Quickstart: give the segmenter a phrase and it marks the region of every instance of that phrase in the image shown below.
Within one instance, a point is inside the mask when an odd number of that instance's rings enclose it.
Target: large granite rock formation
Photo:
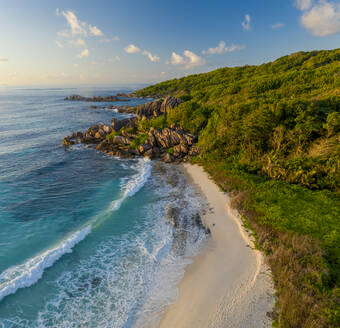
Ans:
[[[132,117],[132,118],[121,119],[113,118],[110,123],[113,130],[117,132],[119,132],[123,127],[128,128],[134,128],[137,126],[138,120],[136,117]]]
[[[167,97],[167,98],[154,101],[137,107],[137,117],[128,118],[119,120],[116,117],[111,120],[110,126],[101,123],[90,127],[87,131],[74,133],[70,136],[65,137],[62,142],[63,146],[68,147],[77,143],[91,144],[96,145],[96,149],[112,155],[123,157],[144,156],[152,159],[158,158],[165,162],[169,163],[173,162],[177,163],[189,160],[191,156],[199,154],[199,149],[194,145],[198,137],[185,131],[179,126],[175,124],[161,130],[150,127],[146,140],[145,134],[137,130],[138,121],[148,119],[166,114],[183,101],[174,97]],[[139,142],[134,142],[135,138],[145,140],[145,141],[137,147]]]
[[[138,150],[141,155],[147,156],[153,158],[161,157],[164,162],[170,162],[186,160],[191,156],[198,154],[199,150],[193,145],[197,140],[198,137],[186,132],[177,125],[173,125],[169,128],[166,128],[162,130],[151,128],[149,132],[148,137],[144,143],[139,146]]]
[[[183,102],[181,99],[173,97],[174,96],[169,96],[164,99],[160,99],[150,102],[138,106],[136,112],[138,119],[143,119],[144,117],[148,119],[162,115],[166,115],[169,111]]]

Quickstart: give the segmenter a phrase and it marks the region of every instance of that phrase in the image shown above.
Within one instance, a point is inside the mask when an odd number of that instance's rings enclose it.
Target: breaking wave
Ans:
[[[98,220],[98,216],[91,222],[93,223],[72,234],[67,238],[63,240],[56,246],[28,260],[22,264],[8,268],[0,276],[0,301],[5,297],[16,292],[18,289],[32,286],[34,284],[42,277],[45,269],[50,267],[65,254],[72,252],[72,248],[86,237],[91,232],[93,224]],[[134,195],[143,187],[150,176],[151,172],[151,162],[140,158],[137,163],[133,168],[138,172],[125,182],[127,183],[121,183],[122,197],[112,203],[109,210],[118,210],[125,199]]]

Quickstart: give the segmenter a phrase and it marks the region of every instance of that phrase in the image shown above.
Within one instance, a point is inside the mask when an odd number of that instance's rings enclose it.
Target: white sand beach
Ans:
[[[247,233],[242,226],[238,213],[231,209],[228,195],[220,191],[218,187],[209,177],[202,167],[195,165],[185,164],[184,167],[189,179],[197,185],[209,203],[210,210],[203,218],[204,225],[210,228],[211,236],[201,253],[195,258],[194,262],[187,267],[184,277],[179,286],[179,297],[177,301],[169,306],[160,323],[160,328],[208,328],[233,327],[238,328],[259,327],[271,327],[271,321],[266,313],[272,310],[274,303],[273,290],[270,272],[264,263],[262,254],[258,251],[253,249],[253,244]]]

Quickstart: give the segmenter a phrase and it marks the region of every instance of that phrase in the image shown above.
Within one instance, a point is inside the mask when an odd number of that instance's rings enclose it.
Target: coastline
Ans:
[[[199,165],[184,164],[183,168],[190,183],[195,184],[209,203],[210,210],[202,218],[204,225],[211,230],[211,237],[193,263],[187,266],[184,276],[179,286],[179,296],[177,301],[169,306],[162,318],[159,327],[163,328],[178,327],[176,328],[203,327],[271,327],[271,320],[267,315],[274,307],[274,291],[268,268],[264,263],[262,254],[258,250],[254,250],[252,241],[243,227],[236,211],[231,209],[228,195],[220,191],[217,185],[211,180],[206,172]]]

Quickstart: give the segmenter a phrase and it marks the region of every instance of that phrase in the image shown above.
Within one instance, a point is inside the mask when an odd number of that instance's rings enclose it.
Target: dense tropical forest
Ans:
[[[170,80],[136,91],[137,96],[163,97],[170,94],[185,101],[166,115],[142,122],[139,129],[146,131],[151,127],[163,128],[175,123],[192,133],[198,135],[198,146],[202,152],[193,160],[204,166],[221,188],[231,193],[233,200],[232,204],[242,213],[245,223],[254,233],[258,246],[265,254],[272,271],[277,293],[277,306],[271,315],[275,327],[340,327],[340,321],[340,172],[340,49],[325,51],[298,52],[259,66],[248,66],[220,69],[207,73]]]

